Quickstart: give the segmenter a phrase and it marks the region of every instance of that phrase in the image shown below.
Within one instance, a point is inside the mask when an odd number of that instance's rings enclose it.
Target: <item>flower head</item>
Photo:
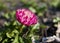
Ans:
[[[27,9],[17,9],[16,14],[16,18],[18,21],[19,22],[27,26],[29,26],[37,23],[37,16],[31,11]]]

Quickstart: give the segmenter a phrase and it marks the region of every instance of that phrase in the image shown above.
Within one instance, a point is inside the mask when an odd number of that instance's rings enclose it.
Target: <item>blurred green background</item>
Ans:
[[[58,27],[56,26],[59,21],[60,21],[59,16],[60,18],[60,0],[0,0],[0,42],[3,43],[33,43],[31,42],[31,38],[32,36],[36,36],[38,38],[35,40],[39,39],[39,40],[44,36],[43,33],[44,35],[43,31],[48,28],[52,25],[49,21],[53,22],[54,24],[55,22],[54,26]],[[15,13],[17,13],[15,11],[20,8],[27,8],[31,10],[33,12],[38,16],[39,23],[36,24],[36,25],[28,27],[24,26],[21,26],[23,25],[18,22],[17,21],[15,17]],[[48,21],[50,23],[45,23]],[[21,28],[23,28],[22,30],[21,32]],[[26,34],[27,34],[27,35],[26,36]]]

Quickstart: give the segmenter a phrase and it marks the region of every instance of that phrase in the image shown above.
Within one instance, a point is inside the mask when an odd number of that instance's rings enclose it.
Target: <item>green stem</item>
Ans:
[[[23,29],[25,26],[26,25],[22,25],[20,29],[20,33],[22,33]]]

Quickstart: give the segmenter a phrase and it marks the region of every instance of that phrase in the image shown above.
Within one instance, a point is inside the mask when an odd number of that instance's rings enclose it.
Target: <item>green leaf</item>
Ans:
[[[2,36],[0,36],[0,42],[2,40]]]
[[[60,1],[58,0],[53,0],[50,2],[50,6],[51,5],[55,7],[57,6]]]
[[[29,8],[32,12],[36,13],[36,11],[33,7],[29,7]]]
[[[29,37],[33,36],[34,34],[34,30],[38,30],[40,25],[39,23],[35,24],[30,30]]]
[[[12,43],[19,43],[18,40],[18,34],[16,34],[15,38]]]
[[[15,28],[12,33],[14,33],[19,34],[19,33]]]
[[[27,37],[29,38],[23,38],[24,42],[25,43],[32,43],[32,42],[31,38]]]
[[[23,38],[21,37],[19,37],[19,41],[20,43],[24,43]]]
[[[38,16],[43,16],[44,15],[42,11],[42,13],[40,12],[39,11]]]
[[[59,17],[57,17],[57,21],[59,21],[60,19]]]
[[[53,19],[53,22],[59,22],[60,20],[60,18],[58,17],[57,17]]]
[[[13,25],[16,25],[17,23],[18,22],[14,21]]]
[[[32,30],[37,29],[39,29],[40,24],[39,23],[35,24],[32,28]]]
[[[55,20],[54,18],[53,22],[57,22],[56,18]]]
[[[8,26],[11,24],[8,22],[4,22],[5,25]]]
[[[8,13],[4,14],[6,15],[2,15],[7,19],[9,19],[10,18]]]
[[[5,43],[9,40],[7,39],[5,39],[1,42],[4,43]]]
[[[7,31],[6,35],[8,38],[12,38],[14,35],[13,31],[12,33],[8,33]]]
[[[10,16],[11,18],[15,18],[15,11],[11,11],[13,12],[10,12]]]

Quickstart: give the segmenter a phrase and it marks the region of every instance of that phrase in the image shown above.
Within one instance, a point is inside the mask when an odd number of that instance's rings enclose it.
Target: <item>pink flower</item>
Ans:
[[[37,16],[31,11],[27,9],[17,9],[16,14],[16,18],[18,21],[19,22],[27,26],[29,26],[37,23]]]

